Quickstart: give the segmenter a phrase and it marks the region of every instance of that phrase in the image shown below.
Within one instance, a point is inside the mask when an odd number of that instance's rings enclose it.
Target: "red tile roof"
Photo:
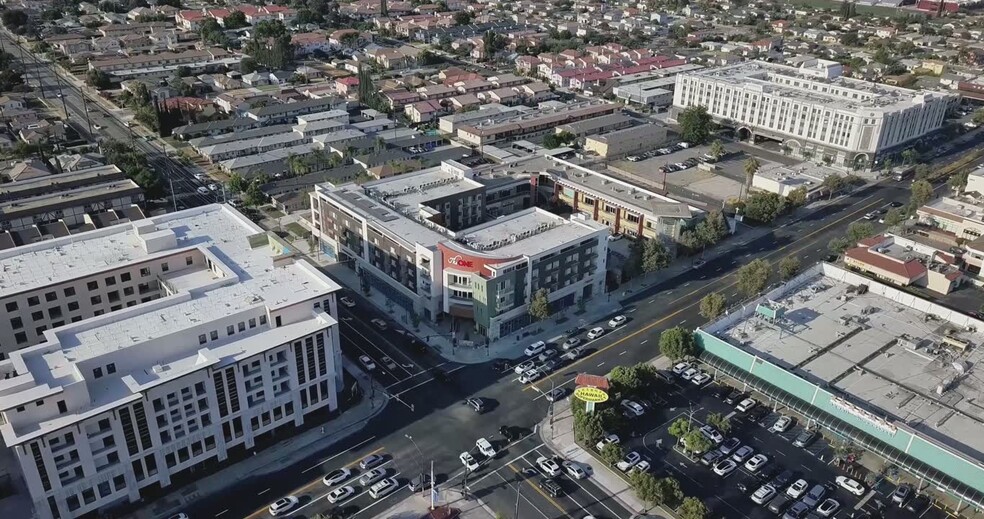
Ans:
[[[918,279],[926,274],[927,268],[921,263],[914,259],[906,261],[899,260],[876,252],[872,252],[868,247],[861,247],[851,248],[845,252],[845,256],[864,264],[893,274],[897,276],[905,278],[910,283]]]

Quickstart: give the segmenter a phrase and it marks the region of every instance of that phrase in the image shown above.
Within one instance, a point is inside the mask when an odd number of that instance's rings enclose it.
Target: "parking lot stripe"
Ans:
[[[542,496],[563,514],[567,514],[566,510],[555,500],[547,494],[529,479],[524,479],[524,481],[538,493]],[[512,463],[506,465],[516,473],[521,473]],[[541,514],[543,513],[541,510]]]
[[[691,304],[680,308],[673,312],[599,349],[593,353],[569,365],[566,369],[572,369],[577,365],[601,353],[619,345],[631,338],[647,332],[680,314],[689,310],[698,303],[696,301]],[[797,240],[781,247],[766,256],[778,255],[792,246],[828,229],[858,213],[865,211],[870,207],[879,203],[879,200],[868,204],[801,237]],[[665,307],[672,308],[679,302],[689,297],[714,286],[714,283],[697,288],[670,302]],[[719,292],[737,285],[737,280],[721,287],[717,287]],[[549,375],[542,380],[523,388],[524,392],[536,385],[544,382],[553,375]],[[789,252],[796,253],[806,247],[798,247]],[[858,204],[862,203],[873,195],[861,200]]]

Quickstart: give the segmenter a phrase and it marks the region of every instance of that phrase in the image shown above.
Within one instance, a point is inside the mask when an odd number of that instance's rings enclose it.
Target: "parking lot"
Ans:
[[[773,498],[760,505],[752,501],[751,494],[786,470],[788,481],[777,489],[776,496],[784,495],[789,485],[799,479],[806,480],[808,489],[818,484],[825,487],[823,500],[833,498],[840,506],[830,518],[864,517],[860,512],[867,512],[873,517],[904,518],[942,518],[947,516],[943,511],[931,506],[913,513],[893,504],[890,496],[896,486],[884,480],[876,481],[872,490],[866,485],[861,496],[853,495],[835,483],[837,476],[848,476],[862,482],[867,473],[862,467],[850,475],[838,466],[836,448],[820,435],[803,447],[794,446],[794,441],[807,425],[792,415],[792,425],[783,432],[770,432],[770,428],[781,415],[783,409],[773,410],[760,403],[746,413],[735,411],[735,405],[724,402],[731,388],[712,382],[697,386],[676,376],[668,391],[662,392],[649,403],[653,410],[630,422],[630,432],[623,436],[622,444],[626,452],[634,450],[647,457],[660,477],[669,476],[678,479],[685,494],[699,496],[711,510],[713,517],[741,517],[749,519],[776,517],[777,513],[767,508]],[[762,452],[769,460],[753,474],[741,461],[735,470],[722,477],[713,472],[714,463],[704,465],[697,455],[693,460],[676,446],[677,440],[669,432],[670,425],[679,419],[685,420],[695,429],[703,427],[710,413],[717,413],[728,418],[732,429],[722,436],[726,439],[733,438],[753,450],[743,460]],[[784,500],[786,504],[779,510],[785,510],[797,500]]]

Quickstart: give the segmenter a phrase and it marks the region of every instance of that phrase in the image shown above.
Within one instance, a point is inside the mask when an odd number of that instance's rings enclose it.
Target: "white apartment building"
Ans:
[[[704,105],[715,120],[735,127],[740,138],[765,137],[780,140],[797,156],[812,157],[842,166],[869,165],[885,152],[891,153],[940,128],[948,108],[957,98],[952,93],[916,91],[842,77],[841,65],[835,62],[813,59],[795,67],[758,61],[744,62],[717,68],[685,73],[677,76],[673,104],[677,110]]]
[[[43,519],[76,517],[138,500],[145,486],[165,487],[200,466],[247,454],[256,442],[278,429],[302,425],[310,412],[336,410],[342,377],[334,292],[339,288],[272,233],[268,234],[228,205],[210,205],[15,248],[0,252],[0,307],[7,309],[2,321],[20,321],[0,339],[9,358],[0,362],[0,435],[17,458],[37,516]]]

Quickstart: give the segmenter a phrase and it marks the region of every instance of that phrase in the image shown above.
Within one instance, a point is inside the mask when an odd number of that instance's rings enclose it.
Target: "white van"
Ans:
[[[371,486],[369,492],[370,496],[374,499],[378,499],[387,495],[398,488],[398,481],[392,477],[379,481]]]
[[[494,458],[497,453],[495,449],[492,445],[487,439],[483,438],[479,438],[476,442],[476,446],[482,454],[489,458]]]

